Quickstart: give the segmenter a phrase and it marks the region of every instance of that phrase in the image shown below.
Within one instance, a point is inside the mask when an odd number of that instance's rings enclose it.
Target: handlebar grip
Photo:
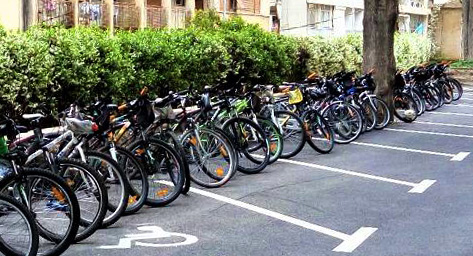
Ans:
[[[118,108],[118,111],[123,111],[127,109],[128,108],[128,104],[122,104],[124,105],[120,105]]]
[[[309,79],[313,79],[317,77],[317,74],[313,72],[314,73],[312,73],[306,78]]]
[[[143,96],[147,94],[149,90],[148,87],[145,86],[140,92],[140,96]]]

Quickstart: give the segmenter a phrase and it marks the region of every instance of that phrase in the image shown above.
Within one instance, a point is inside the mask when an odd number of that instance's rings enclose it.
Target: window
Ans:
[[[175,5],[178,6],[185,6],[185,0],[175,0]]]
[[[309,4],[308,12],[308,22],[309,26],[314,27],[318,29],[332,29],[333,27],[333,9],[334,7],[329,5]]]

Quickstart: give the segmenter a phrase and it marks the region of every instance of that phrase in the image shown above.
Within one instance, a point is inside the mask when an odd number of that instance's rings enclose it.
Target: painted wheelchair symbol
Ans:
[[[181,233],[170,232],[164,231],[161,227],[155,226],[143,226],[136,229],[143,231],[148,231],[148,233],[139,234],[135,234],[125,235],[125,238],[120,238],[118,245],[109,245],[97,247],[100,249],[128,249],[132,247],[133,241],[135,246],[152,247],[158,248],[161,247],[172,247],[183,246],[193,244],[197,242],[198,238],[192,235],[185,234]],[[173,237],[179,237],[184,239],[184,241],[173,243],[159,243],[159,239],[166,238],[170,238]],[[156,239],[156,243],[141,242],[138,240],[149,240],[151,239]]]

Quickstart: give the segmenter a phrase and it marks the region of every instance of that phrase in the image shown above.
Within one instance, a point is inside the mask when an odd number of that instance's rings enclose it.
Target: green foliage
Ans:
[[[453,63],[451,65],[452,68],[466,68],[470,69],[473,68],[473,60],[471,59],[467,60],[460,60],[456,61]]]
[[[418,64],[422,63],[427,62],[433,57],[434,53],[434,46],[431,39],[428,37],[420,35],[413,33],[399,33],[395,35],[395,46],[394,48],[397,68],[406,69]]]
[[[351,34],[346,36],[337,38],[311,37],[305,39],[301,39],[302,43],[307,49],[310,55],[309,64],[309,69],[312,71],[324,76],[333,74],[342,70],[355,70],[359,72],[361,71],[362,59],[362,39],[361,35]]]
[[[301,45],[306,49],[310,56],[308,69],[321,75],[331,75],[341,70],[354,70],[360,73],[362,68],[363,43],[361,34],[350,34],[344,37],[332,38],[314,37],[301,39]],[[394,48],[397,66],[404,69],[430,60],[434,52],[434,47],[431,39],[424,36],[412,33],[395,34],[395,44]]]

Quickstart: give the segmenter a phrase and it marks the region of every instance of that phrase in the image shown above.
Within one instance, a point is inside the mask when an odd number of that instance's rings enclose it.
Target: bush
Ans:
[[[344,37],[334,38],[313,37],[301,39],[301,43],[310,54],[309,65],[310,70],[321,75],[331,75],[341,70],[354,70],[360,73],[362,68],[363,43],[361,34],[350,34]],[[412,33],[401,33],[395,35],[395,45],[394,49],[398,69],[399,68],[405,69],[418,64],[429,61],[433,55],[434,49],[432,41],[427,37]]]
[[[395,46],[394,48],[397,68],[406,69],[421,63],[427,62],[433,57],[434,53],[434,46],[432,40],[428,37],[416,34],[417,33],[398,33],[395,37]]]

